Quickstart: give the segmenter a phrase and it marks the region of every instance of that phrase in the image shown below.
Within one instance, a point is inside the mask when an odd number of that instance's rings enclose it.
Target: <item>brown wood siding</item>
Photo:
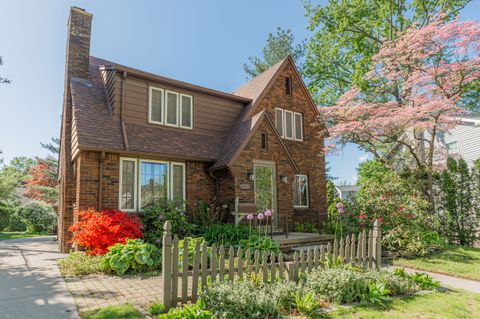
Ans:
[[[242,103],[208,95],[157,83],[149,82],[133,77],[127,77],[125,84],[125,112],[124,117],[126,122],[130,122],[138,124],[148,124],[148,86],[152,86],[185,94],[193,95],[194,99],[194,132],[201,134],[214,135],[223,134],[229,129],[244,107]]]

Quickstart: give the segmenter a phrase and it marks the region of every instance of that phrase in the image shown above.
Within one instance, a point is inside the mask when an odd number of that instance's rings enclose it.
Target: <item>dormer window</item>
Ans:
[[[292,88],[291,77],[286,77],[285,80],[285,94],[287,95],[291,95],[292,91]]]
[[[149,87],[149,123],[184,128],[189,129],[193,129],[193,96],[184,94],[177,92],[154,87]]]

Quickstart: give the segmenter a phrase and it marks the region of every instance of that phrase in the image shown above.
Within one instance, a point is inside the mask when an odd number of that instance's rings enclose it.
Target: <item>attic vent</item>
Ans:
[[[267,135],[266,133],[262,133],[261,136],[261,148],[264,150],[268,149],[268,144]]]
[[[291,77],[290,79],[290,77],[286,77],[285,80],[285,91],[286,95],[291,95],[292,91]]]

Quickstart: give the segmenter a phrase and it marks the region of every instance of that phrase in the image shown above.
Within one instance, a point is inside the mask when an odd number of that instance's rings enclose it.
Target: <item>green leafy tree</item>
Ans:
[[[9,84],[10,82],[11,81],[7,78],[3,78],[5,77],[0,76],[0,84],[4,83],[5,84]],[[1,55],[0,58],[0,66],[3,65],[4,61],[3,63],[3,59]]]
[[[337,99],[353,85],[363,89],[367,84],[364,80],[364,74],[371,69],[372,58],[386,41],[393,40],[410,26],[415,23],[420,26],[428,24],[433,16],[440,12],[446,13],[446,20],[456,17],[458,13],[471,0],[446,0],[442,1],[430,0],[346,0],[342,1],[330,0],[327,5],[317,5],[308,0],[304,0],[304,5],[309,22],[308,29],[314,33],[308,41],[303,75],[309,79],[309,89],[320,105],[334,105]]]
[[[447,168],[437,175],[437,190],[436,194],[438,206],[438,214],[442,222],[441,231],[452,243],[469,246],[473,245],[477,238],[477,232],[480,225],[478,199],[473,197],[478,195],[479,167],[478,162],[472,170],[469,169],[464,159],[456,160],[450,157],[447,161]]]
[[[295,45],[295,37],[290,29],[286,30],[278,27],[275,33],[269,33],[266,44],[262,51],[262,57],[252,56],[248,58],[248,63],[244,63],[244,70],[250,78],[252,78],[262,73],[281,60],[289,55],[293,58],[297,67],[300,71],[302,68],[302,59],[305,53],[305,46],[304,42]]]

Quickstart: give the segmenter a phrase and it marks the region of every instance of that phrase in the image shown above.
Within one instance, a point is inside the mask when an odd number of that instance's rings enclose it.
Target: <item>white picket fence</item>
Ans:
[[[189,257],[187,238],[183,240],[183,247],[179,249],[179,240],[176,235],[172,238],[170,221],[164,223],[162,255],[163,304],[167,309],[180,303],[196,302],[199,287],[204,288],[208,282],[231,280],[254,274],[265,283],[285,280],[298,282],[299,278],[314,268],[320,266],[327,258],[334,261],[340,258],[343,262],[352,263],[371,268],[379,268],[381,264],[381,234],[378,220],[374,224],[374,228],[367,234],[365,230],[357,235],[353,234],[339,240],[304,251],[295,253],[291,261],[285,261],[282,252],[278,256],[273,253],[265,254],[257,250],[252,253],[249,249],[244,253],[240,247],[235,251],[232,246],[226,251],[222,244],[218,249],[215,244],[209,249],[206,243],[197,243],[192,257]]]

